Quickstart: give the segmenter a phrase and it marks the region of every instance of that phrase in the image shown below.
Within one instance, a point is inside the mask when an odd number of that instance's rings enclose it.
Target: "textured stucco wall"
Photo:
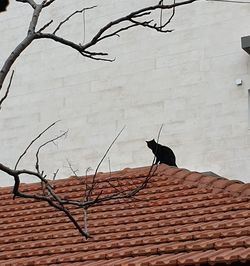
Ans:
[[[52,145],[48,147],[41,157],[41,164],[48,174],[52,174],[56,169],[60,168],[59,176],[64,177],[72,174],[67,166],[67,159],[71,161],[74,168],[79,169],[79,174],[84,174],[88,167],[95,168],[105,150],[122,127],[126,125],[125,130],[108,155],[112,170],[151,164],[152,155],[145,145],[145,140],[156,137],[161,124],[165,124],[159,142],[174,148],[178,166],[199,171],[212,171],[227,177],[250,181],[250,132],[248,128],[248,89],[250,89],[250,56],[241,49],[240,36],[249,35],[250,4],[235,4],[200,1],[194,4],[177,9],[176,16],[170,26],[176,30],[168,34],[163,34],[139,28],[126,32],[119,38],[111,38],[96,47],[96,51],[108,51],[110,58],[117,58],[113,63],[92,61],[69,49],[48,40],[37,40],[18,59],[14,67],[16,71],[9,99],[5,103],[0,114],[0,139],[1,145],[0,160],[8,165],[13,166],[18,156],[28,144],[30,140],[51,123],[56,120],[62,120],[55,128],[43,137],[43,141],[58,134],[60,130],[69,129],[68,137],[56,146]],[[40,25],[52,18],[57,22],[76,9],[97,4],[99,8],[86,12],[86,26],[85,39],[88,40],[99,27],[120,16],[153,1],[118,0],[114,1],[75,1],[58,1],[44,12]],[[0,15],[0,61],[2,65],[8,55],[25,36],[32,11],[29,6],[12,2],[8,11]],[[65,37],[74,39],[79,44],[84,37],[82,15],[75,17],[60,33]],[[20,166],[29,167],[34,165],[34,150],[31,151]],[[0,186],[13,184],[11,179],[2,175]],[[108,157],[101,167],[101,171],[109,171]],[[234,81],[239,78],[243,80],[243,86],[236,86]],[[24,177],[25,182],[35,180]]]

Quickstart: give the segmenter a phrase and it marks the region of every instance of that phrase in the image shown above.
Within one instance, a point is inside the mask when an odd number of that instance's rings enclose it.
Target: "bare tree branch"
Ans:
[[[16,2],[19,2],[31,4],[30,5],[34,10],[36,8],[37,4],[32,0],[16,0]]]
[[[35,29],[38,22],[38,20],[40,13],[41,12],[43,7],[42,4],[40,5],[35,4],[37,5],[35,6],[31,21],[29,27],[28,31],[28,35],[31,35],[35,33]]]
[[[80,178],[77,174],[77,172],[80,170],[76,169],[78,170],[74,170],[74,167],[73,169],[72,165],[68,159],[66,159],[69,167],[70,169],[76,178],[77,176],[78,180]]]
[[[87,10],[92,9],[98,6],[93,6],[91,7],[84,8],[80,10],[78,10],[76,11],[71,14],[65,19],[59,23],[59,24],[53,32],[52,34],[56,34],[56,32],[60,29],[63,24],[70,20],[70,18],[77,14],[82,13]]]
[[[47,23],[37,31],[38,33],[41,32],[51,25],[53,22],[53,20],[51,20]]]
[[[57,123],[59,122],[59,120],[54,122],[50,125],[44,130],[36,137],[31,141],[24,151],[19,157],[15,165],[14,169],[16,170],[18,165],[21,160],[25,155],[29,149],[42,135]]]
[[[146,15],[150,15],[152,11],[159,9],[160,10],[171,9],[178,6],[189,4],[196,1],[197,0],[188,0],[186,1],[180,2],[168,5],[165,5],[161,3],[161,2],[156,5],[150,6],[140,9],[120,18],[113,21],[109,23],[99,30],[95,36],[93,37],[91,41],[83,46],[85,50],[86,49],[92,46],[98,42],[103,39],[103,34],[107,32],[110,29],[117,25],[121,24],[121,23],[126,21],[130,21],[139,16],[141,17]],[[163,29],[156,25],[155,24],[152,28],[158,31],[162,31]],[[145,22],[138,22],[137,21],[138,25],[145,26]],[[111,35],[109,36],[116,35],[111,33]]]
[[[96,180],[96,176],[100,166],[108,153],[114,144],[121,134],[125,128],[125,125],[114,139],[111,144],[110,144],[108,148],[101,159],[96,168],[94,175],[93,174],[92,184],[86,196],[86,200],[89,200],[91,197],[94,189],[96,185],[95,178]]]
[[[57,169],[55,173],[53,175],[53,180],[52,178],[53,182],[55,180],[57,175],[59,171],[59,169]]]
[[[115,61],[113,60],[101,57],[96,57],[96,55],[105,56],[109,54],[105,53],[92,53],[87,50],[88,49],[104,39],[109,38],[115,36],[119,36],[118,33],[122,32],[134,27],[139,26],[146,27],[164,33],[173,31],[165,28],[171,21],[175,14],[175,7],[183,5],[189,4],[197,0],[188,0],[182,2],[174,3],[169,5],[165,5],[160,2],[159,4],[140,9],[120,18],[110,22],[98,31],[94,36],[91,41],[83,45],[77,44],[73,42],[63,38],[55,35],[62,25],[68,21],[71,17],[78,13],[80,13],[87,9],[91,9],[97,6],[95,6],[77,11],[68,16],[66,19],[59,23],[58,27],[54,31],[53,33],[44,33],[38,32],[34,35],[36,39],[45,38],[53,40],[62,44],[70,47],[80,52],[84,56],[96,60],[111,61]],[[135,20],[135,18],[140,18],[151,15],[152,11],[157,10],[157,9],[162,10],[169,9],[173,9],[173,12],[169,19],[162,25],[157,25],[157,23],[151,24],[155,21],[152,19],[148,20],[140,21]],[[108,32],[115,27],[120,25],[125,22],[130,22],[131,24],[126,26],[122,26],[114,31]]]
[[[7,87],[5,95],[1,98],[3,99],[0,99],[0,109],[1,111],[2,104],[7,97],[8,97],[9,91],[11,86],[14,73],[14,70],[13,70],[10,78],[9,83]]]
[[[34,39],[49,39],[70,47],[78,51],[81,55],[94,60],[99,60],[112,62],[114,59],[105,58],[109,53],[99,53],[88,51],[88,49],[104,39],[114,36],[118,36],[118,33],[137,26],[142,26],[161,32],[171,32],[171,30],[165,29],[173,17],[173,13],[169,20],[162,25],[153,24],[153,20],[151,19],[143,21],[143,17],[151,15],[152,11],[159,10],[166,10],[173,9],[179,6],[190,4],[198,0],[188,0],[167,5],[164,5],[162,1],[155,5],[144,7],[146,8],[139,9],[127,15],[110,22],[103,27],[92,37],[91,41],[83,45],[77,44],[74,42],[55,35],[52,33],[43,33],[42,31],[48,27],[52,22],[51,20],[40,29],[37,32],[35,31],[40,14],[43,8],[48,6],[55,2],[55,0],[51,0],[43,1],[42,4],[37,4],[32,0],[17,0],[18,2],[29,3],[34,10],[28,31],[27,37],[18,45],[7,59],[4,65],[0,71],[0,92],[7,74],[14,63],[19,56],[31,43]],[[62,25],[72,17],[75,13],[70,14],[66,20],[62,21],[54,32],[59,30]],[[130,25],[122,26],[123,23],[127,23],[131,23]],[[142,18],[142,21],[135,20],[137,18]],[[89,8],[84,8],[81,10],[94,8],[94,6]],[[112,29],[117,27],[119,28],[112,31]]]
[[[3,83],[7,75],[10,70],[11,67],[19,56],[25,49],[25,48],[29,46],[30,43],[34,40],[34,36],[30,35],[26,37],[25,38],[15,49],[9,56],[5,62],[0,72],[0,91],[1,91]]]
[[[41,174],[34,172],[26,170],[17,170],[15,169],[13,170],[0,163],[0,170],[14,177],[15,181],[15,184],[13,190],[14,198],[18,196],[19,197],[34,199],[40,201],[44,201],[48,202],[49,205],[55,208],[64,212],[81,234],[82,235],[87,239],[89,236],[89,234],[83,231],[81,227],[77,221],[76,221],[72,215],[69,210],[62,205],[68,201],[62,200],[61,200],[59,196],[54,193],[53,189],[50,185],[49,183]],[[34,194],[30,194],[24,193],[19,191],[20,177],[18,177],[22,174],[29,174],[35,176],[37,176],[44,184],[49,193],[49,195],[52,195],[52,199],[48,196]]]
[[[36,162],[35,167],[38,173],[40,173],[39,164],[39,153],[41,149],[50,143],[54,143],[55,144],[54,142],[59,139],[62,138],[62,137],[67,135],[68,131],[66,131],[64,132],[58,136],[50,140],[49,140],[38,147],[36,154]]]
[[[75,219],[68,209],[63,206],[59,200],[59,204],[56,204],[53,200],[48,197],[44,196],[31,195],[27,194],[17,191],[16,196],[17,196],[25,198],[35,199],[40,201],[44,201],[48,202],[49,205],[65,213],[65,214],[70,220],[76,228],[80,233],[83,236],[87,239],[90,237],[88,233],[83,230],[80,225]]]
[[[140,24],[135,23],[126,27],[123,27],[113,32],[114,33],[107,34],[104,36],[99,38],[99,42],[100,41],[104,39],[109,38],[113,36],[115,36],[119,37],[121,36],[117,34],[124,31],[125,31],[129,29],[140,25]],[[131,21],[132,23],[132,20]]]
[[[45,0],[47,1],[43,1],[43,7],[47,7],[51,5],[51,4],[55,2],[55,0]]]

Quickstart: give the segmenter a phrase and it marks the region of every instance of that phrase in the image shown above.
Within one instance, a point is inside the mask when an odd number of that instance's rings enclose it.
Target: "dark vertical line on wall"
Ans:
[[[82,44],[84,44],[86,39],[86,23],[85,10],[84,10],[82,14],[83,14],[83,18],[82,16],[83,22],[83,37]]]

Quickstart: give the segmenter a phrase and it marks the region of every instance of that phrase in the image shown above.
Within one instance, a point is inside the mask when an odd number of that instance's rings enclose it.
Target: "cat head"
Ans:
[[[155,139],[153,139],[149,141],[146,141],[148,147],[151,149],[155,147],[157,143],[156,144]]]

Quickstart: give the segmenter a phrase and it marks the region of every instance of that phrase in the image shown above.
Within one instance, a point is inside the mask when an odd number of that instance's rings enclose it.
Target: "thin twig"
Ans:
[[[79,170],[78,169],[76,170],[73,169],[71,162],[67,159],[66,158],[69,167],[70,169],[76,178],[77,176],[78,180],[80,178],[77,174],[77,173]]]
[[[161,126],[158,132],[157,139],[156,143],[159,144],[160,135],[163,127],[164,125],[165,124],[161,124]],[[154,153],[154,157],[153,161],[154,163],[156,159],[156,155],[158,150],[158,146],[157,144],[155,155]],[[158,164],[157,164],[155,169],[152,175],[154,175],[154,174],[158,167]]]
[[[47,7],[53,3],[54,2],[56,1],[54,0],[48,0],[43,2],[43,7]]]
[[[89,54],[89,52],[86,53],[86,51],[83,52],[80,52],[80,54],[81,54],[85,57],[98,61],[115,62],[114,61],[116,60],[114,59],[102,58],[93,56]]]
[[[12,81],[14,74],[14,70],[13,70],[10,78],[9,83],[7,87],[5,95],[3,97],[0,101],[0,109],[1,111],[2,104],[4,101],[8,96],[9,92],[12,82]]]
[[[91,196],[94,188],[95,188],[96,184],[96,176],[100,166],[105,158],[109,151],[112,147],[121,134],[125,128],[125,125],[114,139],[111,144],[110,144],[108,148],[101,159],[96,168],[95,171],[92,181],[92,183],[86,197],[86,198],[88,201]]]
[[[158,132],[157,139],[157,145],[159,142],[159,140],[162,129],[164,125],[165,124],[161,124],[161,126]]]
[[[59,171],[59,169],[57,169],[55,173],[53,175],[53,180],[54,182]]]
[[[87,196],[89,189],[90,189],[87,181],[88,181],[88,172],[92,170],[92,168],[90,167],[88,167],[85,172],[85,187],[84,200],[87,200]]]
[[[133,24],[131,25],[130,25],[126,27],[121,28],[109,34],[107,34],[99,38],[98,42],[104,39],[109,38],[113,36],[121,37],[120,36],[118,33],[125,31],[129,29],[140,25],[141,24]]]
[[[152,163],[150,167],[149,172],[144,181],[140,186],[133,191],[131,191],[131,195],[135,196],[138,192],[146,187],[148,183],[151,178],[155,173],[158,167],[158,166],[157,164],[155,168],[153,172],[153,169],[155,165],[154,163],[156,158],[156,157],[155,154],[152,162]],[[163,124],[162,124],[158,132],[157,140],[157,144],[158,144],[160,136],[163,126]]]
[[[71,14],[65,19],[59,23],[59,24],[53,32],[54,36],[56,34],[59,29],[60,29],[63,24],[70,20],[70,18],[79,13],[82,13],[86,11],[87,10],[92,9],[98,6],[91,6],[93,7],[82,8],[84,9],[74,11],[72,14]]]
[[[50,125],[44,130],[35,138],[34,138],[26,148],[24,151],[19,157],[15,165],[14,169],[16,170],[18,165],[21,160],[25,155],[29,149],[42,135],[57,123],[61,120],[59,120],[54,122]]]
[[[51,25],[53,22],[53,20],[51,20],[47,23],[36,32],[41,32]]]
[[[64,132],[58,136],[52,139],[47,141],[38,147],[36,154],[36,160],[35,169],[36,169],[38,173],[40,173],[39,164],[39,153],[41,149],[50,143],[54,143],[55,144],[54,142],[59,139],[62,138],[62,137],[67,135],[68,131],[66,131]]]

